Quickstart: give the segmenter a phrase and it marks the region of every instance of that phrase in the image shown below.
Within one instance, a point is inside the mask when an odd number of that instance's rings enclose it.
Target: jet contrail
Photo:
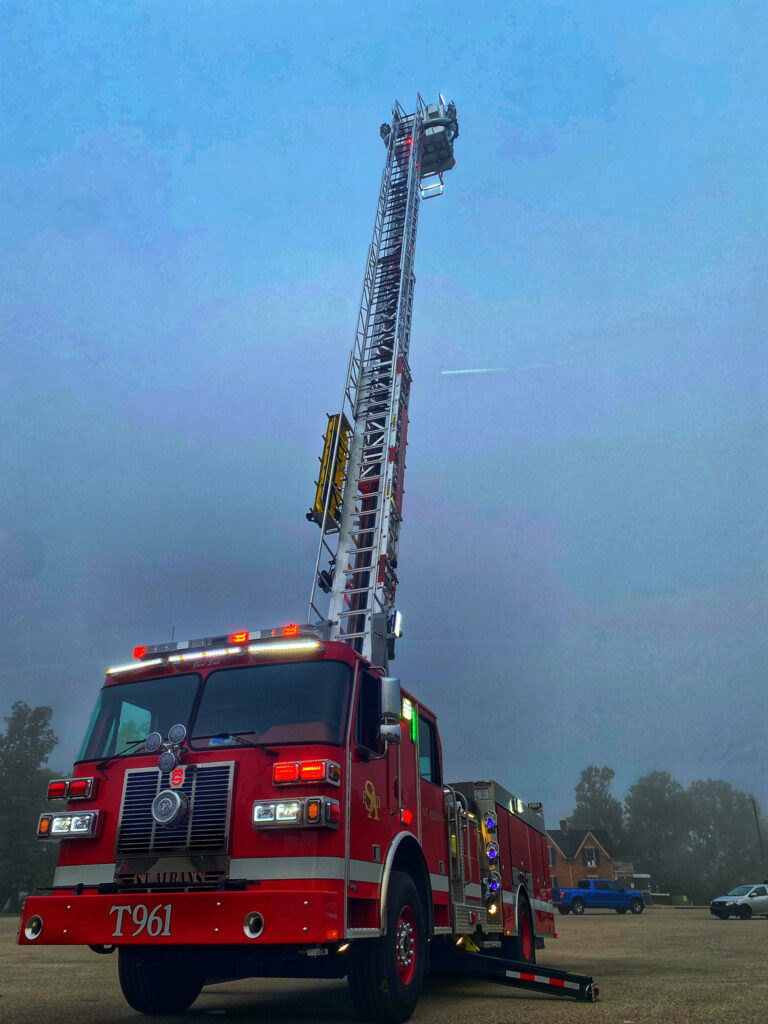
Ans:
[[[508,368],[492,367],[490,368],[474,368],[468,369],[446,370],[441,371],[441,375],[464,375],[477,374],[508,373]],[[570,360],[563,360],[550,363],[537,363],[515,368],[520,371],[529,370],[549,369],[555,367],[571,365],[576,361]]]
[[[496,373],[505,373],[507,372],[506,368],[473,368],[475,369],[441,370],[441,375],[460,375],[473,374]]]

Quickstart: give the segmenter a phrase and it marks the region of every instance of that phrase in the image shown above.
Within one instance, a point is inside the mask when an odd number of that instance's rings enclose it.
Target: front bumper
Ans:
[[[34,945],[233,945],[318,944],[336,941],[343,935],[343,911],[340,894],[332,891],[284,891],[255,887],[239,892],[195,892],[89,895],[63,894],[29,897],[24,904],[18,938],[19,944]],[[256,936],[246,928],[246,922],[253,913],[263,918],[263,930]]]
[[[731,905],[712,903],[710,906],[710,913],[715,916],[720,916],[734,914],[738,912],[738,907],[732,904]]]

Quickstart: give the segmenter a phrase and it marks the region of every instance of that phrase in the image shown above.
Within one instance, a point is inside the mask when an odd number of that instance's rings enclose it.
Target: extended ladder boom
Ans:
[[[309,622],[329,622],[331,638],[345,640],[372,662],[386,667],[387,658],[393,656],[395,599],[411,377],[408,361],[415,277],[413,267],[420,199],[442,194],[444,172],[454,167],[453,142],[459,132],[454,103],[425,104],[419,95],[415,114],[407,114],[396,102],[391,122],[379,130],[387,148],[373,233],[366,264],[361,300],[340,413],[329,418],[315,504],[306,517],[318,523],[321,533],[310,600]],[[329,595],[327,611],[322,610],[323,594]]]

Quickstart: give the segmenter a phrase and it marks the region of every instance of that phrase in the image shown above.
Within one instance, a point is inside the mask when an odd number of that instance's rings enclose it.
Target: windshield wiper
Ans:
[[[97,769],[102,770],[113,761],[133,752],[135,746],[146,743],[146,736],[145,738],[136,740],[128,741],[128,746],[120,752],[111,755],[105,758],[96,765]]]
[[[244,732],[235,733],[227,732],[219,732],[209,737],[213,740],[218,739],[234,739],[239,741],[248,746],[254,747],[263,750],[272,756],[279,756],[279,751],[272,748],[266,744],[255,742],[244,737],[248,734]]]

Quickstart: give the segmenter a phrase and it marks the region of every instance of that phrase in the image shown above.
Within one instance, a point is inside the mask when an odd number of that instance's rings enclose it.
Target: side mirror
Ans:
[[[400,725],[401,703],[400,681],[398,677],[384,676],[381,680],[381,721],[379,731],[379,738],[391,744],[399,744],[401,740],[401,729]]]
[[[400,744],[401,740],[401,728],[399,723],[393,724],[382,724],[379,729],[379,738],[390,744]]]
[[[381,680],[381,715],[383,721],[389,721],[394,720],[399,722],[401,711],[401,701],[400,682],[398,677],[388,676],[384,676]]]

